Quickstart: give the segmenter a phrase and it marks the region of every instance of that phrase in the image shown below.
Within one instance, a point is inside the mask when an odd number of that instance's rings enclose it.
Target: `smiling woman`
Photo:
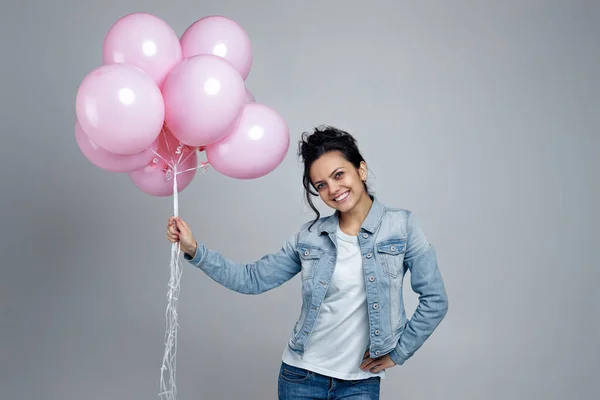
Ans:
[[[356,235],[364,218],[368,211],[372,202],[368,192],[367,182],[367,168],[366,163],[357,146],[356,140],[347,133],[332,127],[318,129],[312,134],[304,133],[299,150],[299,154],[304,161],[304,170],[303,183],[305,188],[307,201],[317,215],[314,224],[321,215],[312,202],[311,196],[320,195],[321,199],[330,207],[340,212],[340,228],[348,234]]]
[[[369,193],[367,185],[367,166],[354,139],[349,133],[327,126],[303,134],[298,150],[304,164],[303,182],[307,199],[317,218],[308,222],[275,253],[267,255],[252,263],[244,264],[229,259],[197,242],[187,223],[180,218],[170,217],[166,234],[171,242],[179,242],[187,260],[221,285],[239,293],[259,294],[280,286],[300,273],[302,282],[302,306],[290,340],[283,352],[278,381],[279,399],[336,399],[354,397],[364,399],[379,399],[381,377],[386,378],[386,369],[404,363],[424,344],[445,316],[448,308],[447,296],[435,252],[409,210],[386,207]],[[403,301],[403,280],[407,271],[411,272],[412,289],[419,294],[419,304],[409,321],[406,316]],[[311,199],[317,196],[335,212],[322,218]]]

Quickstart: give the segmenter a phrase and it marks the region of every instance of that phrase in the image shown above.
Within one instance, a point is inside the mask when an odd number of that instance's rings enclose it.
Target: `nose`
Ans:
[[[339,189],[340,186],[338,184],[334,183],[329,183],[328,189],[329,187],[329,192],[330,196],[333,196],[338,193]]]

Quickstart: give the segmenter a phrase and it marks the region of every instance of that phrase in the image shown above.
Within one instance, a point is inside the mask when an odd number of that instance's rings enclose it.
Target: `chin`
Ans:
[[[346,212],[352,210],[358,203],[357,199],[353,199],[349,202],[345,202],[340,204],[336,203],[334,203],[334,208],[340,211],[341,212]]]
[[[346,212],[351,210],[357,205],[355,204],[345,204],[338,206],[337,210],[338,209],[341,212]]]

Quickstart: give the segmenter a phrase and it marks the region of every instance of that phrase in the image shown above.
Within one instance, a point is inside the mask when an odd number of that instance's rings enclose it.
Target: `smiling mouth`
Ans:
[[[350,192],[351,191],[348,191],[335,198],[334,199],[335,202],[340,202],[344,200],[349,196]]]

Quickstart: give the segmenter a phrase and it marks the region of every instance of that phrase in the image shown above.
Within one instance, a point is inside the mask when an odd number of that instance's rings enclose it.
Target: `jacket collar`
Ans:
[[[373,202],[369,211],[365,219],[362,224],[361,228],[371,233],[374,233],[380,223],[385,210],[384,205],[379,202],[375,196],[371,195],[370,196]],[[320,228],[321,233],[325,233],[334,234],[338,228],[339,222],[339,211],[336,210],[335,212],[324,220]]]

